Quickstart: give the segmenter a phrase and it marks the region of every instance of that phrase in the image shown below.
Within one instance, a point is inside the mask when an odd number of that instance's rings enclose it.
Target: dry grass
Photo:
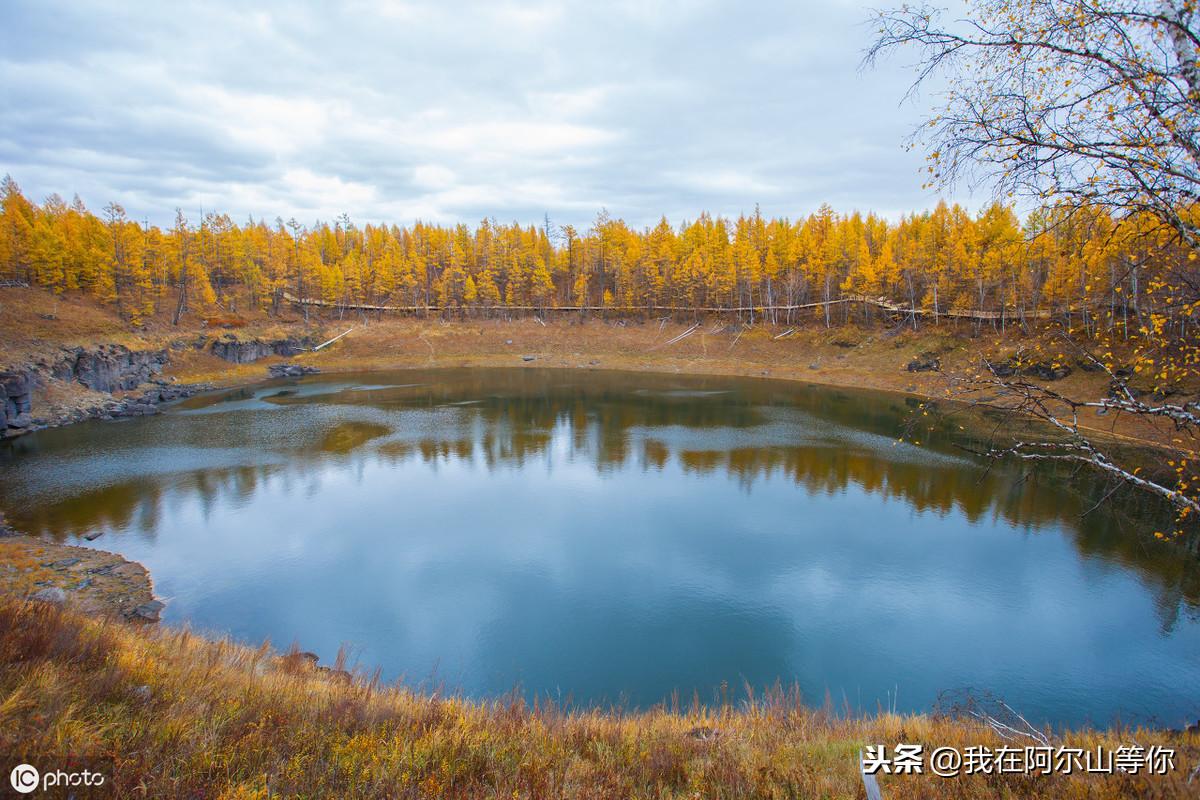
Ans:
[[[53,355],[60,346],[86,346],[100,342],[124,344],[135,349],[148,345],[141,334],[128,328],[114,311],[88,298],[77,295],[57,296],[44,290],[0,287],[0,328],[4,333],[0,338],[0,366],[12,365]]]
[[[427,695],[315,668],[304,659],[197,637],[183,630],[138,628],[103,622],[72,611],[0,599],[0,750],[16,757],[112,757],[118,797],[300,797],[709,798],[862,797],[856,754],[865,744],[906,742],[953,746],[1002,744],[988,728],[941,718],[884,714],[868,719],[842,719],[827,710],[805,707],[793,693],[776,692],[739,706],[625,713],[529,706],[514,697],[485,704]],[[1072,745],[1167,744],[1180,749],[1179,768],[1170,776],[1088,775],[1038,777],[981,775],[947,780],[924,776],[883,776],[884,797],[924,798],[1065,797],[1114,798],[1196,796],[1186,783],[1188,767],[1200,757],[1200,736],[1139,730],[1070,734]]]
[[[706,319],[692,336],[667,344],[692,326],[692,320],[591,319],[582,322],[574,315],[551,317],[544,324],[532,318],[443,320],[393,316],[366,318],[353,314],[304,317],[289,311],[277,319],[257,310],[213,315],[207,311],[186,314],[179,325],[172,325],[166,310],[148,319],[135,331],[111,309],[77,294],[56,296],[41,289],[0,288],[0,365],[28,363],[53,354],[58,347],[121,343],[135,349],[172,347],[168,374],[182,381],[227,386],[262,380],[272,359],[244,365],[232,365],[190,345],[200,337],[232,336],[243,341],[309,336],[323,341],[355,325],[355,332],[318,353],[296,359],[327,371],[391,369],[409,367],[526,365],[536,367],[600,368],[780,378],[822,384],[907,392],[933,398],[948,396],[948,377],[977,370],[981,358],[1004,359],[1019,347],[1049,341],[1049,331],[1027,337],[1011,328],[1003,334],[964,323],[926,324],[918,331],[879,324],[864,327],[851,322],[826,329],[817,317],[779,326],[756,325],[742,331],[733,320]],[[1128,414],[1084,419],[1084,427],[1143,442],[1166,444],[1172,435]],[[1068,395],[1097,398],[1106,392],[1106,378],[1078,370],[1054,386]],[[96,402],[73,387],[58,388],[62,397],[50,396],[56,387],[46,386],[42,405],[69,407]],[[904,365],[921,353],[937,353],[946,374],[906,372]],[[531,362],[521,361],[524,354],[537,357]]]

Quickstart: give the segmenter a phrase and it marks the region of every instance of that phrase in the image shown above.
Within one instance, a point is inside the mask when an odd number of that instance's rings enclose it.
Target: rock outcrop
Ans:
[[[934,353],[922,353],[910,361],[906,366],[907,372],[914,372],[937,371],[941,369],[940,359]]]
[[[23,371],[0,372],[0,433],[10,428],[19,429],[29,427],[32,423],[31,413],[32,407],[32,391],[34,383],[31,373]]]
[[[290,338],[274,340],[240,340],[230,334],[211,342],[210,351],[223,360],[238,364],[251,363],[266,357],[275,356],[290,357],[311,348],[311,341],[306,338]]]
[[[176,385],[159,377],[169,358],[166,350],[131,350],[127,347],[113,344],[90,348],[63,348],[57,357],[45,358],[19,369],[0,372],[0,437],[17,435],[48,426],[68,423],[94,417],[107,418],[155,414],[159,403],[188,396],[207,387]],[[115,397],[67,408],[57,407],[34,414],[34,391],[51,381],[77,384],[90,390],[109,394],[145,387],[140,395],[121,398]]]
[[[77,348],[65,351],[63,357],[54,364],[44,365],[52,378],[67,381],[74,381],[92,390],[106,392],[133,389],[159,375],[168,359],[166,350],[133,351],[122,345],[105,345],[93,349]]]
[[[152,582],[145,567],[115,554],[81,546],[62,544],[21,534],[0,538],[0,593],[55,604],[69,602],[84,612],[116,617],[139,622],[154,622],[161,614],[164,604],[154,598]]]
[[[133,350],[123,345],[111,344],[90,348],[64,348],[55,356],[0,372],[0,437],[18,435],[50,425],[64,424],[94,417],[106,418],[153,415],[158,412],[158,404],[191,395],[207,386],[179,386],[162,379],[161,374],[169,359],[169,349]],[[290,356],[309,350],[314,342],[310,337],[242,340],[230,333],[215,339],[202,335],[193,339],[181,339],[171,343],[170,349],[206,349],[223,360],[238,364],[250,363],[269,356]],[[92,391],[105,393],[126,392],[142,388],[140,395],[96,401],[67,408],[56,407],[44,412],[34,412],[34,391],[53,380],[78,384]],[[277,377],[294,377],[315,372],[315,368],[297,365],[282,365]]]
[[[1034,377],[1046,381],[1060,380],[1070,375],[1072,371],[1071,367],[1065,364],[1046,362],[1021,362],[1014,359],[1010,359],[1003,361],[993,362],[985,359],[984,364],[991,373],[997,377],[1004,378],[1018,376]]]

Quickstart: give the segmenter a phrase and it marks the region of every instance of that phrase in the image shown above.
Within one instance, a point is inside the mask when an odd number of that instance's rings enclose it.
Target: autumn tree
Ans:
[[[1023,459],[1082,463],[1168,499],[1179,511],[1181,522],[1200,513],[1200,472],[1187,456],[1200,422],[1200,401],[1167,401],[1195,378],[1200,348],[1194,339],[1165,337],[1162,332],[1178,324],[1182,331],[1200,307],[1200,285],[1185,272],[1171,269],[1174,247],[1195,262],[1200,245],[1200,74],[1197,63],[1200,40],[1196,0],[968,0],[965,18],[954,21],[930,6],[906,6],[877,14],[878,37],[865,56],[869,64],[899,49],[917,53],[915,88],[937,82],[939,102],[913,137],[928,153],[930,182],[944,187],[962,179],[991,181],[1002,196],[1018,195],[1064,210],[1067,218],[1103,207],[1116,226],[1108,243],[1125,231],[1137,233],[1112,253],[1094,248],[1060,252],[1060,266],[1078,271],[1079,309],[1086,330],[1098,312],[1098,290],[1106,262],[1115,265],[1108,278],[1112,313],[1119,294],[1124,316],[1132,312],[1138,335],[1144,339],[1130,370],[1113,363],[1111,351],[1080,354],[1112,379],[1111,394],[1098,400],[1071,398],[993,368],[981,379],[989,393],[1000,388],[1005,404],[1037,416],[1065,436],[991,447],[991,454]],[[1137,416],[1173,428],[1183,467],[1173,476],[1150,479],[1116,463],[1080,430],[1079,413],[1088,408]],[[985,251],[979,266],[980,306],[987,286],[1010,276],[1015,244],[997,219],[984,220]],[[1129,384],[1132,373],[1149,373],[1150,393]],[[1130,258],[1119,270],[1111,258]],[[1115,312],[1110,314],[1108,331],[1115,330]]]
[[[1200,229],[1190,209],[1200,198],[1200,74],[1196,61],[1200,38],[1196,0],[970,0],[964,20],[945,20],[945,13],[923,5],[878,14],[879,37],[866,55],[869,63],[902,47],[919,53],[917,84],[944,79],[949,86],[914,139],[928,148],[932,180],[943,185],[960,177],[981,176],[996,181],[1001,190],[1040,199],[1109,207],[1123,214],[1146,210],[1171,227],[1194,248],[1200,246]]]

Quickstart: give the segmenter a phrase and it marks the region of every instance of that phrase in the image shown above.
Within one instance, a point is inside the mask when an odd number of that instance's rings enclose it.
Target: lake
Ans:
[[[520,368],[424,370],[315,376],[189,398],[155,417],[46,430],[0,445],[0,505],[18,529],[72,543],[100,531],[96,545],[147,565],[166,606],[164,620],[245,641],[314,651],[328,664],[345,644],[353,665],[411,685],[491,698],[512,691],[583,705],[650,706],[678,692],[685,701],[740,697],[744,686],[797,685],[810,703],[864,711],[930,711],[943,690],[991,691],[1031,719],[1062,725],[1123,721],[1177,725],[1200,716],[1200,571],[1194,557],[1152,539],[1163,510],[1125,489],[1089,512],[1110,487],[1090,476],[989,464],[962,448],[987,424],[961,415],[929,414],[914,398],[766,380]],[[896,442],[905,426],[914,426],[913,442]]]

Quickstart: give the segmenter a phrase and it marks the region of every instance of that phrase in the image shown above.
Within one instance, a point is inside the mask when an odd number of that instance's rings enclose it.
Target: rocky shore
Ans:
[[[291,356],[310,348],[307,338],[256,339],[240,340],[226,333],[218,337],[201,336],[191,340],[172,342],[168,348],[136,350],[119,344],[60,348],[56,354],[0,370],[0,438],[18,436],[41,429],[94,418],[107,419],[157,414],[160,405],[213,388],[207,383],[181,384],[162,375],[173,351],[202,350],[233,364],[244,364],[273,356]],[[8,527],[0,513],[0,594],[51,604],[65,604],[83,612],[135,622],[157,622],[165,604],[154,596],[151,578],[146,568],[112,553],[83,546],[65,544],[30,536]],[[286,363],[273,365],[264,377],[295,377],[316,372],[315,367]]]
[[[6,527],[0,519],[0,593],[39,602],[65,604],[89,614],[112,617],[134,622],[157,622],[165,604],[154,597],[152,581],[145,567],[115,554],[91,548],[58,543],[29,536]]]
[[[163,369],[170,361],[172,351],[202,350],[232,364],[244,364],[274,356],[291,356],[309,349],[312,342],[306,337],[242,340],[230,333],[214,337],[204,335],[188,340],[178,340],[161,349],[133,350],[117,343],[92,347],[62,348],[57,356],[0,370],[0,438],[17,436],[37,430],[94,418],[106,419],[156,414],[159,404],[187,397],[213,387],[205,383],[183,384],[162,377]],[[38,392],[55,387],[80,387],[87,391],[69,401],[55,404],[37,402]],[[307,374],[313,368],[289,367],[283,375]]]

